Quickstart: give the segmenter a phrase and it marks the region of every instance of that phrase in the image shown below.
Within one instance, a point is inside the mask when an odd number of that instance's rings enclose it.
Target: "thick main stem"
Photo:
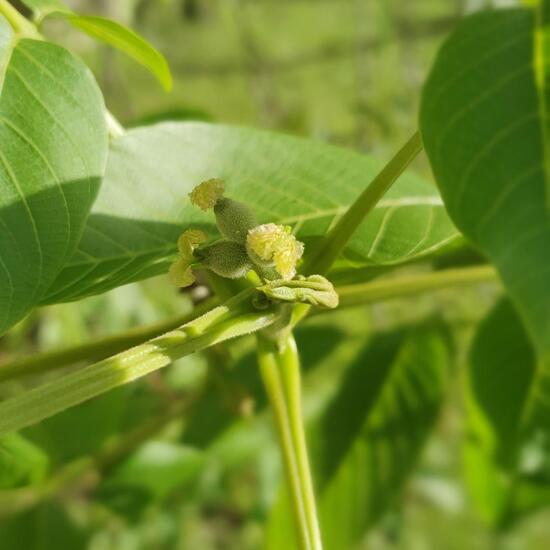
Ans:
[[[72,364],[84,361],[89,363],[101,360],[144,342],[168,331],[176,328],[199,317],[219,304],[215,297],[200,304],[191,312],[171,318],[161,322],[132,329],[128,331],[60,350],[55,350],[16,359],[0,365],[0,382],[28,375],[48,373],[65,367]]]
[[[301,383],[300,368],[296,344],[291,333],[278,343],[258,334],[258,355],[261,373],[273,411],[279,436],[291,500],[293,508],[299,543],[301,550],[322,550],[322,543],[317,515],[315,498],[302,417],[301,398]]]
[[[252,307],[251,300],[254,290],[244,291],[232,299],[195,320],[161,336],[102,361],[40,385],[31,390],[6,400],[0,403],[0,434],[21,429],[114,388],[130,382],[165,366],[177,359],[228,339],[247,334],[266,328],[275,321],[275,312],[268,310],[258,312]]]
[[[0,382],[17,378],[27,375],[48,373],[82,361],[92,362],[101,360],[175,328],[203,314],[217,304],[217,299],[213,298],[201,304],[193,312],[158,323],[137,328],[130,331],[61,350],[42,353],[14,360],[0,366]],[[348,307],[396,298],[400,298],[437,289],[489,282],[498,280],[496,272],[491,266],[473,266],[398,277],[342,286],[335,288],[340,297],[340,307]],[[331,310],[318,309],[318,313],[330,312]]]

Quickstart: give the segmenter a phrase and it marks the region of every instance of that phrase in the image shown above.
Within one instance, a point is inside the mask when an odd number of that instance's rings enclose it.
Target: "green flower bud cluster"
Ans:
[[[290,227],[285,227],[271,223],[259,225],[253,212],[243,203],[224,197],[225,186],[222,180],[216,178],[205,181],[192,190],[189,196],[192,203],[205,211],[213,209],[217,226],[223,238],[211,244],[206,244],[206,237],[202,232],[195,230],[187,230],[178,241],[180,256],[170,271],[173,280],[179,286],[188,286],[195,281],[192,268],[208,269],[223,277],[230,278],[239,278],[244,276],[251,270],[255,270],[265,279],[292,279],[296,274],[296,265],[304,251],[303,244],[292,235]]]
[[[207,239],[204,233],[193,229],[185,231],[177,242],[180,256],[170,269],[171,276],[178,286],[188,286],[194,282],[193,268],[209,269],[220,276],[233,279],[246,276],[249,271],[255,270],[265,282],[257,288],[264,301],[299,302],[331,308],[338,306],[338,297],[331,283],[319,274],[307,278],[296,275],[296,269],[304,251],[304,245],[294,237],[290,227],[269,223],[260,225],[247,205],[224,197],[225,186],[222,180],[216,178],[205,181],[192,190],[189,195],[192,203],[205,211],[213,209],[217,226],[223,238],[211,244],[205,244]]]

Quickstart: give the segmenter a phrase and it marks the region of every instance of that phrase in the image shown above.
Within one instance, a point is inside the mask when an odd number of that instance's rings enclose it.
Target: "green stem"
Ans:
[[[203,314],[217,304],[217,299],[213,298],[199,305],[193,312],[158,323],[139,328],[99,340],[61,350],[43,353],[15,360],[0,366],[0,382],[32,374],[44,374],[83,361],[93,362],[101,360],[175,328]],[[477,266],[475,267],[458,268],[402,277],[385,279],[338,287],[337,291],[340,297],[340,307],[348,307],[412,295],[441,288],[473,284],[497,280],[497,274],[491,266]],[[329,313],[333,310],[315,310],[319,313]]]
[[[124,127],[120,123],[110,111],[106,109],[105,113],[105,117],[107,125],[109,135],[111,139],[115,139],[123,135],[124,135],[125,131]]]
[[[358,227],[411,162],[419,153],[422,149],[422,138],[418,130],[384,167],[350,207],[320,245],[306,261],[302,271],[306,274],[326,274]],[[294,326],[307,315],[312,306],[304,304],[299,304],[294,308],[292,325]]]
[[[327,272],[358,227],[392,185],[422,149],[422,140],[419,132],[416,132],[372,181],[350,207],[306,262],[303,270],[305,274],[323,274]]]
[[[213,298],[198,305],[192,312],[177,316],[168,320],[138,328],[119,334],[61,350],[51,351],[17,359],[0,366],[0,382],[32,374],[40,374],[53,371],[81,361],[94,362],[106,358],[184,324],[202,315],[217,305],[219,300]]]
[[[443,288],[489,282],[497,280],[497,274],[494,268],[490,266],[478,266],[472,267],[450,269],[402,277],[377,280],[365,283],[342,286],[336,289],[340,299],[340,307],[360,305],[395,298],[399,298],[419,293]]]
[[[177,359],[228,339],[247,334],[266,328],[275,321],[275,314],[269,310],[257,312],[251,304],[254,288],[241,293],[222,305],[177,329],[109,358],[79,370],[57,378],[6,400],[0,403],[0,434],[21,429],[119,386],[130,382],[165,366]]]
[[[322,550],[322,546],[311,473],[309,463],[301,409],[301,389],[300,368],[296,345],[292,334],[287,335],[282,342],[276,343],[259,333],[258,338],[258,357],[263,380],[273,411],[279,436],[300,546],[301,550]]]
[[[37,39],[41,38],[34,24],[28,20],[13,6],[6,0],[0,0],[0,15],[3,15],[10,25],[11,25],[15,32],[23,36]]]

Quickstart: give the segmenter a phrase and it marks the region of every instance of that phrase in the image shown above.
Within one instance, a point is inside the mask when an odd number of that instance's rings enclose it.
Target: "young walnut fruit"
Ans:
[[[247,255],[245,247],[237,243],[229,241],[220,241],[199,249],[195,252],[195,256],[199,261],[199,265],[208,269],[222,277],[233,279],[244,277],[253,267],[252,263]]]
[[[180,258],[170,269],[172,277],[179,286],[186,286],[195,281],[191,267],[208,269],[223,277],[230,278],[244,277],[251,269],[256,269],[265,281],[277,280],[290,281],[296,276],[296,267],[304,252],[304,245],[293,235],[290,227],[270,223],[258,225],[254,214],[246,204],[224,197],[225,186],[222,180],[216,178],[200,183],[189,195],[192,203],[205,211],[213,208],[218,229],[224,238],[210,245],[201,246],[207,239],[201,231],[187,230],[179,239]]]

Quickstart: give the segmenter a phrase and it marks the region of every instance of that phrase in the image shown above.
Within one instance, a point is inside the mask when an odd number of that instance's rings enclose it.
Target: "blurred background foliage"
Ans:
[[[0,549],[5,550],[44,550],[261,549],[266,531],[272,548],[283,548],[292,535],[277,516],[280,505],[281,466],[253,355],[253,341],[246,339],[180,360],[163,371],[3,439],[0,444]],[[47,24],[46,34],[82,55],[95,73],[110,109],[125,126],[148,124],[161,120],[204,120],[259,127],[314,138],[387,158],[416,128],[420,89],[438,46],[464,14],[498,2],[467,0],[77,0],[67,3],[78,12],[110,16],[139,31],[166,55],[175,77],[174,91],[166,95],[150,75],[127,58],[80,35],[58,20]],[[322,429],[347,437],[371,412],[360,396],[345,393],[356,384],[367,386],[377,375],[370,361],[380,341],[401,342],[400,335],[416,322],[444,324],[453,342],[453,358],[442,408],[418,465],[402,465],[404,473],[415,466],[401,500],[374,498],[370,514],[378,523],[369,525],[358,548],[391,549],[539,549],[548,548],[550,512],[541,512],[500,533],[486,528],[475,512],[466,493],[461,455],[464,441],[464,360],[474,327],[495,300],[499,290],[488,284],[468,289],[450,290],[317,316],[306,322],[297,335],[305,371],[305,402],[314,462],[324,459],[320,469],[330,467],[330,449],[323,448]],[[62,348],[190,311],[205,288],[178,294],[164,276],[76,303],[42,308],[0,339],[0,361],[42,350]],[[0,385],[0,394],[7,395],[36,380]],[[323,523],[329,532],[331,515],[339,511],[323,509]],[[414,167],[428,176],[427,162],[421,157]]]

